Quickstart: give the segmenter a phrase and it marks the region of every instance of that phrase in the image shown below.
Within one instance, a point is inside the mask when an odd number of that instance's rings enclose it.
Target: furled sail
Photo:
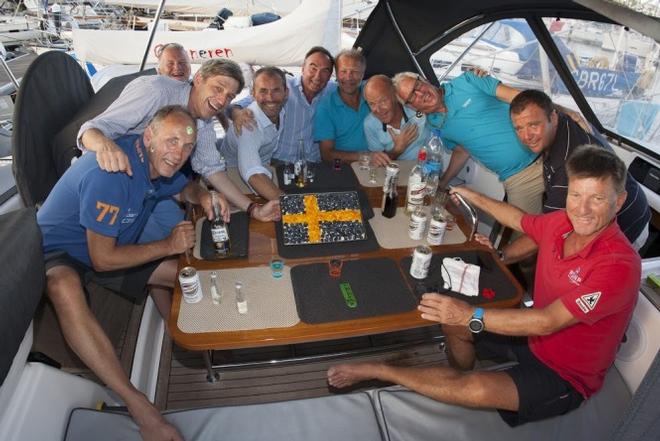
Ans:
[[[281,19],[264,25],[239,29],[191,31],[160,31],[156,32],[147,62],[151,63],[156,62],[155,52],[158,46],[171,42],[176,42],[184,46],[189,53],[193,63],[201,63],[212,58],[226,58],[251,64],[290,66],[301,65],[305,54],[310,47],[321,44],[335,54],[340,48],[341,9],[339,0],[304,0],[300,6]],[[73,34],[74,51],[80,60],[104,65],[117,64],[137,64],[141,62],[148,39],[148,32],[124,30],[92,30],[74,29]]]

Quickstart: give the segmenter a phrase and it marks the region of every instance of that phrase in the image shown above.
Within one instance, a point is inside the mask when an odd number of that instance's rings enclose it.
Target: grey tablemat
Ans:
[[[228,230],[230,238],[230,251],[228,255],[224,256],[220,256],[216,255],[214,246],[211,235],[211,229],[210,222],[205,218],[199,219],[197,225],[197,239],[193,254],[196,258],[203,260],[218,260],[248,257],[249,231],[249,218],[246,212],[236,212],[231,214]]]

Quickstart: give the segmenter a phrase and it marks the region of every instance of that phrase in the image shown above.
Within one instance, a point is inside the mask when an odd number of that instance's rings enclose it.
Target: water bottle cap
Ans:
[[[432,134],[438,137],[441,137],[442,131],[441,129],[434,129],[436,128],[432,129]]]
[[[426,150],[422,148],[419,151],[418,156],[418,160],[426,160],[426,155],[427,157]]]

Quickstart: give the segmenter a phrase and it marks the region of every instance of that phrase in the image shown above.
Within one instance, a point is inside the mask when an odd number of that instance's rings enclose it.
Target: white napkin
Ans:
[[[450,290],[456,292],[469,296],[478,296],[479,292],[479,283],[480,267],[474,264],[466,263],[459,257],[451,258],[448,257],[443,259],[443,277],[448,277],[450,285]]]

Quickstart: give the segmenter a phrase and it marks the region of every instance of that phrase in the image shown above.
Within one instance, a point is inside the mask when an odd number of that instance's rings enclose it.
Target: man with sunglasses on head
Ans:
[[[509,203],[529,213],[540,213],[543,191],[542,162],[539,157],[524,146],[518,139],[509,119],[508,104],[520,91],[504,85],[498,80],[490,76],[482,76],[469,71],[437,88],[415,73],[403,72],[394,76],[393,81],[399,100],[414,110],[426,114],[428,126],[442,130],[442,138],[446,147],[452,151],[451,159],[439,183],[439,188],[445,188],[463,167],[471,156],[496,174],[504,186]]]

